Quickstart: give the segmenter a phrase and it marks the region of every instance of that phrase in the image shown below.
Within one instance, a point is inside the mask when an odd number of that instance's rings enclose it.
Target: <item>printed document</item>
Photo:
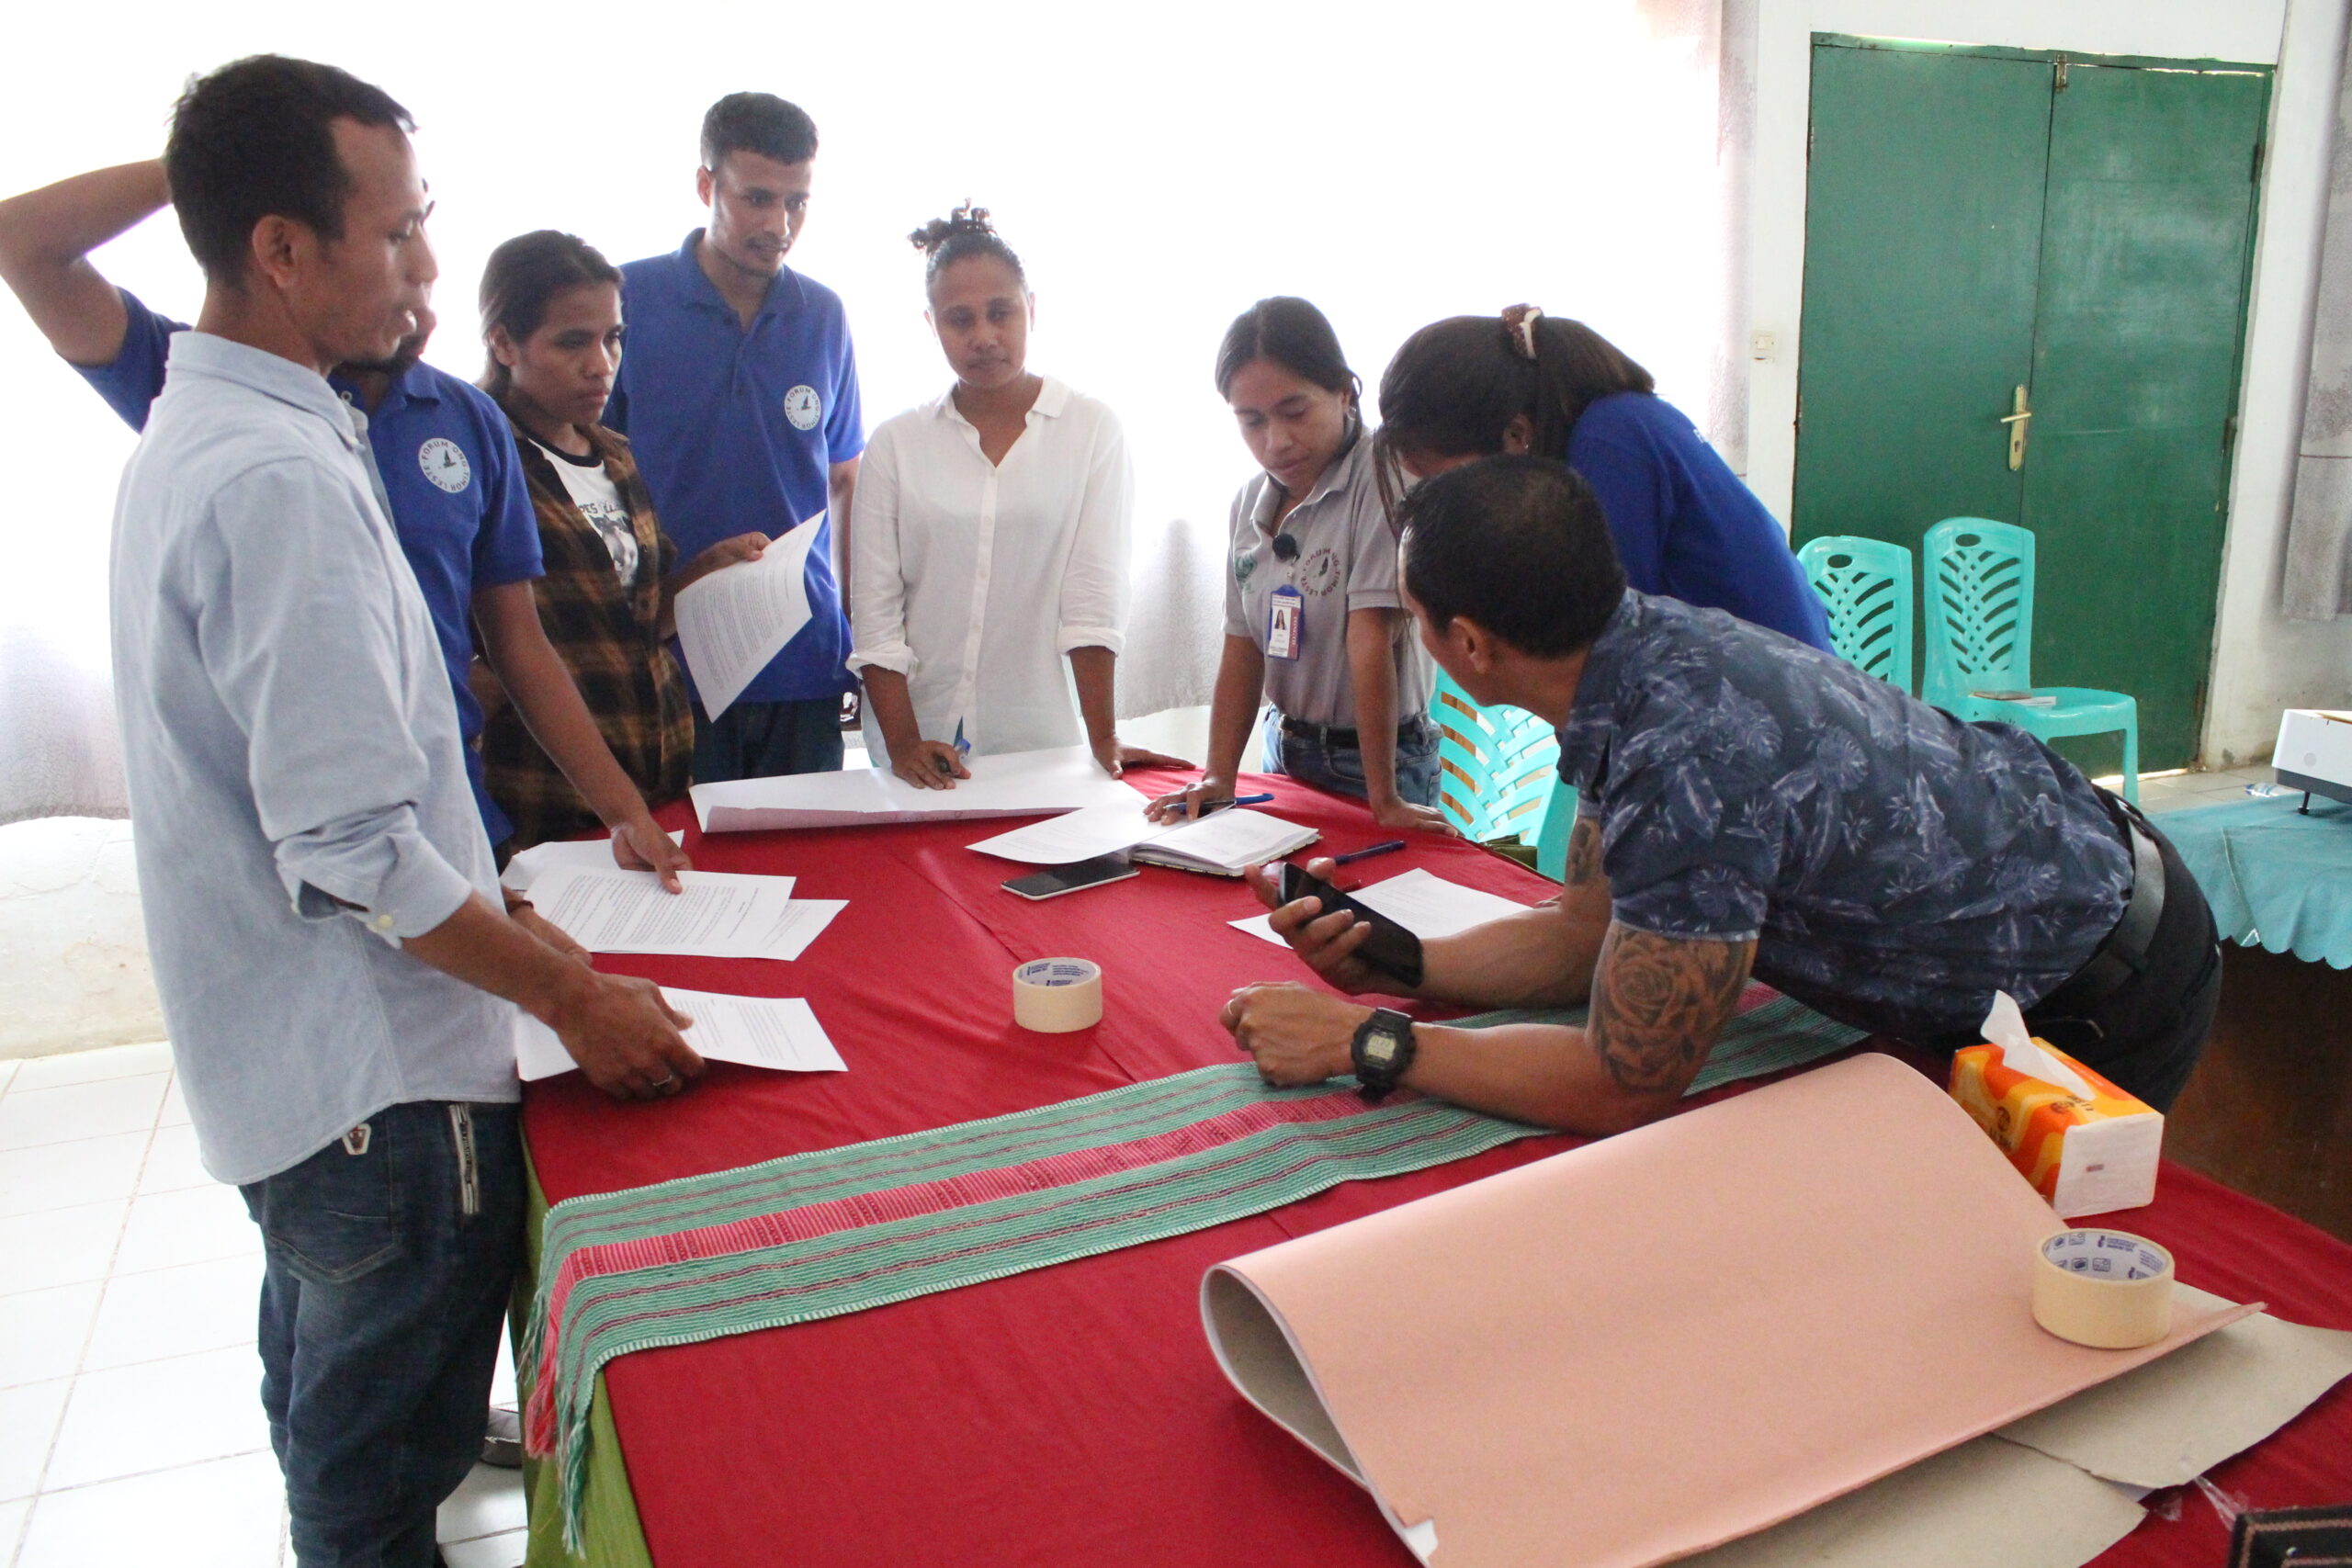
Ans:
[[[1351,897],[1394,920],[1425,941],[1452,936],[1494,919],[1523,911],[1527,908],[1502,897],[1446,881],[1424,870],[1416,869],[1353,892]],[[1269,915],[1264,914],[1228,922],[1232,927],[1279,945],[1288,946],[1272,929]]]
[[[790,900],[793,878],[693,871],[679,873],[683,892],[668,894],[651,873],[561,864],[542,870],[532,884],[531,896],[541,915],[591,952],[745,958],[797,958],[842,906],[839,902]]]
[[[694,1023],[684,1032],[688,1043],[706,1059],[790,1071],[845,1071],[845,1066],[805,999],[764,998],[664,987],[663,994],[671,1006],[693,1018]],[[528,1014],[517,1010],[514,1043],[519,1076],[527,1082],[571,1070],[577,1066],[554,1032]]]
[[[571,840],[548,840],[514,854],[501,878],[502,886],[517,893],[526,893],[538,874],[554,865],[566,864],[599,869],[622,869],[616,860],[610,837],[599,839]],[[668,835],[673,843],[683,842],[682,830]]]
[[[805,577],[807,558],[825,513],[820,512],[769,544],[758,559],[733,565],[692,583],[675,597],[676,631],[697,692],[708,716],[715,720],[811,618]]]

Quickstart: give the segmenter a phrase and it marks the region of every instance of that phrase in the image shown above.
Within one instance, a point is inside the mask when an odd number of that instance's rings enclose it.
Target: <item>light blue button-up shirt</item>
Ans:
[[[166,381],[119,491],[111,571],[115,682],[145,919],[159,991],[206,1168],[221,1181],[247,1183],[295,1165],[387,1105],[420,1100],[515,1100],[511,1005],[429,967],[400,944],[445,922],[473,891],[494,897],[493,858],[468,785],[456,710],[425,601],[375,497],[348,409],[318,374],[263,351],[192,330],[172,339]]]

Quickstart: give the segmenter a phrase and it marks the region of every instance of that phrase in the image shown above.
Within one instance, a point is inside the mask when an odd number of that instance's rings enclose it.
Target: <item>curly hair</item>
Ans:
[[[1025,273],[1020,259],[990,223],[989,210],[967,202],[956,208],[948,218],[930,220],[908,235],[911,245],[926,253],[925,288],[934,283],[941,270],[952,262],[974,255],[989,255],[1004,263],[1025,288]]]

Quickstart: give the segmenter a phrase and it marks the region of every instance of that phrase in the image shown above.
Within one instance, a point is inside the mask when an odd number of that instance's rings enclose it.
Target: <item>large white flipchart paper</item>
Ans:
[[[968,764],[972,776],[945,790],[920,789],[878,768],[701,784],[690,792],[704,833],[842,827],[1054,814],[1108,805],[1138,806],[1140,793],[1105,773],[1085,746],[971,758]]]

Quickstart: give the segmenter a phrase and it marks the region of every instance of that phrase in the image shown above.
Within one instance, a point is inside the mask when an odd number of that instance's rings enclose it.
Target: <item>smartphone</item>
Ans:
[[[1342,908],[1371,928],[1373,933],[1356,952],[1365,962],[1409,986],[1419,985],[1424,968],[1420,939],[1409,930],[1287,861],[1281,867],[1281,894],[1285,903],[1310,897],[1319,899],[1324,915]]]
[[[1057,867],[1052,867],[1005,881],[1001,886],[1007,891],[1028,899],[1040,900],[1136,876],[1139,873],[1124,854],[1111,854]]]

